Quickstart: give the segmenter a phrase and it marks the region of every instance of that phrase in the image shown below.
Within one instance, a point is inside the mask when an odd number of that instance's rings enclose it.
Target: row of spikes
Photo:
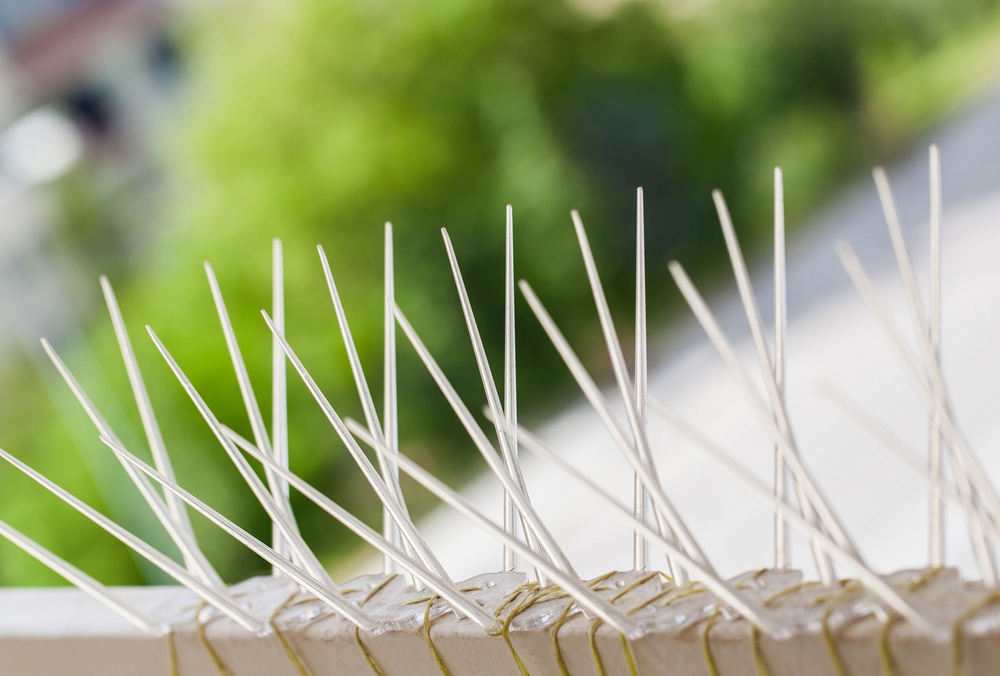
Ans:
[[[572,217],[628,422],[627,431],[528,283],[518,284],[524,297],[636,475],[632,510],[554,455],[535,435],[517,424],[513,306],[514,295],[512,214],[507,208],[504,400],[501,404],[452,244],[444,231],[445,244],[487,400],[486,416],[493,422],[500,448],[498,453],[393,299],[391,225],[386,227],[385,397],[384,424],[380,423],[325,253],[318,249],[367,424],[340,418],[285,339],[280,241],[274,241],[274,317],[262,312],[274,339],[274,406],[271,439],[267,433],[214,272],[206,262],[206,271],[253,432],[253,443],[220,423],[151,328],[150,337],[274,523],[272,546],[266,545],[178,486],[112,288],[103,277],[102,286],[156,466],[150,467],[127,450],[50,345],[42,344],[97,428],[102,441],[113,450],[182,553],[184,568],[2,450],[2,456],[239,624],[256,633],[267,633],[270,627],[233,601],[224,583],[199,550],[184,504],[190,505],[344,617],[367,630],[373,620],[343,596],[299,534],[287,497],[291,485],[384,554],[386,573],[398,566],[490,632],[496,632],[498,622],[460,592],[410,520],[399,485],[399,468],[503,543],[505,571],[516,567],[518,555],[534,568],[540,582],[556,582],[579,603],[627,635],[636,624],[586,587],[533,508],[519,469],[518,448],[523,448],[567,473],[635,531],[634,568],[647,568],[650,545],[665,553],[677,581],[693,576],[767,634],[781,633],[775,616],[720,579],[660,486],[646,431],[647,405],[708,451],[776,513],[776,567],[787,567],[787,526],[809,537],[822,580],[832,584],[834,561],[860,580],[875,596],[925,631],[941,631],[866,565],[799,458],[783,397],[783,354],[785,323],[784,224],[781,171],[775,170],[775,348],[772,361],[746,267],[725,202],[718,190],[713,194],[767,390],[763,399],[738,361],[709,308],[678,262],[669,265],[673,278],[775,444],[776,478],[774,489],[768,489],[700,433],[646,394],[645,260],[642,190],[637,196],[636,378],[630,378],[582,221],[574,210]],[[944,497],[957,503],[967,515],[984,581],[991,587],[995,581],[988,541],[999,541],[1000,505],[952,421],[937,362],[939,327],[939,286],[933,282],[931,328],[928,332],[885,173],[876,169],[875,176],[919,340],[923,367],[914,359],[876,297],[872,285],[849,247],[838,249],[845,268],[888,335],[933,418],[932,440],[943,437],[956,471],[957,490],[944,483],[940,448],[929,469],[916,465],[930,486],[938,516]],[[504,488],[504,523],[501,529],[437,479],[399,453],[396,421],[395,328],[398,323]],[[385,506],[384,533],[376,532],[288,470],[285,359],[291,362]],[[167,629],[71,565],[3,523],[2,534],[146,631],[157,633]],[[936,148],[931,147],[932,269],[939,270],[940,178]],[[932,567],[941,562],[941,518],[932,521]],[[795,510],[785,497],[785,471],[790,472],[800,507]],[[253,472],[243,453],[264,464],[268,487]],[[378,459],[378,472],[355,440],[373,447]],[[165,488],[164,498],[152,486],[150,478]]]

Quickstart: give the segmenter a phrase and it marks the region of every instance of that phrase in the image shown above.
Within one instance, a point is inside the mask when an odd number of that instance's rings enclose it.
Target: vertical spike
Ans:
[[[635,400],[641,431],[645,435],[647,427],[647,328],[646,305],[644,210],[643,190],[641,186],[637,190],[636,215],[636,298],[634,374]],[[634,473],[633,505],[635,518],[642,523],[648,523],[649,494],[638,473]],[[637,571],[645,571],[649,569],[650,561],[648,539],[636,530],[633,534],[633,569]],[[679,571],[673,570],[675,580]]]
[[[277,340],[272,337],[272,449],[274,460],[283,467],[289,468],[286,358]],[[275,324],[279,332],[284,336],[285,328],[283,254],[282,241],[275,237],[272,242],[272,310]],[[272,546],[277,553],[287,559],[290,555],[290,548],[276,525],[272,523]],[[290,499],[288,483],[281,479],[276,479],[275,484],[276,496],[282,496],[286,502]],[[273,573],[277,575],[281,572],[274,568]],[[180,499],[168,492],[172,499]],[[169,480],[174,477],[165,475]]]
[[[929,335],[935,359],[940,361],[940,342],[941,306],[940,289],[941,277],[940,262],[941,190],[940,155],[937,144],[931,144],[929,154],[930,194],[930,304]],[[940,418],[936,411],[931,416],[929,439],[929,470],[934,480],[931,484],[930,492],[929,539],[929,563],[933,569],[944,565],[944,540],[943,507],[941,492],[941,482],[943,478],[943,463],[941,441]]]
[[[505,352],[504,375],[504,410],[507,426],[512,439],[511,450],[513,463],[518,464],[517,419],[516,375],[515,326],[514,297],[513,222],[512,206],[508,204],[506,208],[505,253],[505,329],[504,340]],[[504,492],[504,528],[507,533],[516,538],[518,534],[518,514],[516,506],[509,495]],[[517,566],[517,554],[505,544],[503,548],[503,570],[512,572]]]
[[[774,377],[779,396],[783,405],[785,401],[785,342],[787,322],[786,270],[785,255],[785,227],[783,173],[781,167],[775,167],[774,172],[774,288],[775,300]],[[789,542],[789,530],[780,511],[775,510],[775,568],[784,569],[790,565]],[[786,488],[787,471],[779,449],[776,444],[774,452],[774,491],[776,500],[787,503]]]
[[[392,453],[399,454],[398,427],[396,347],[395,321],[392,309],[394,302],[394,260],[393,231],[391,222],[386,222],[384,229],[384,306],[383,310],[384,354],[383,431],[387,447]],[[397,527],[391,519],[385,533],[388,540],[397,546],[406,543],[401,537]],[[399,468],[392,464],[391,468],[395,484],[399,485]]]

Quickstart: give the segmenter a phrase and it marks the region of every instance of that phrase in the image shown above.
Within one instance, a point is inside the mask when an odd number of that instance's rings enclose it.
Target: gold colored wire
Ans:
[[[373,657],[361,639],[360,628],[355,625],[355,639],[367,663],[376,676],[386,676],[377,664]],[[370,591],[360,603],[358,608],[363,608],[363,606],[389,584],[397,575],[395,574],[388,577]]]
[[[179,676],[178,662],[177,657],[174,632],[172,628],[171,629],[166,636],[168,651],[168,656],[170,676]]]
[[[221,676],[234,676],[225,665],[208,640],[205,630],[205,626],[201,619],[201,612],[207,605],[205,601],[201,601],[196,611],[196,621],[197,633],[202,644],[208,653],[213,663],[219,672]]]
[[[709,639],[709,632],[720,613],[717,607],[705,622],[701,634],[702,645],[710,676],[719,676],[717,668],[711,649]]]
[[[896,676],[896,667],[889,642],[891,630],[900,619],[898,613],[890,612],[879,633],[879,652],[881,665],[885,676]],[[943,568],[935,567],[925,571],[914,581],[907,586],[907,591],[913,592],[934,579]]]

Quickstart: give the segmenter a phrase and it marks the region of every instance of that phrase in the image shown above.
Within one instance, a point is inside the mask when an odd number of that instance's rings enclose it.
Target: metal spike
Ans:
[[[107,277],[102,275],[100,282],[120,350],[150,449],[156,467],[168,478],[174,478],[173,467],[153,408],[113,289]],[[197,540],[183,501],[170,494],[164,496],[168,508],[179,528],[185,531],[190,541],[196,544]]]
[[[531,503],[517,459],[516,442],[513,429],[508,426],[508,419],[502,405],[489,364],[454,249],[446,230],[441,229],[450,265],[479,372],[499,443],[507,474],[516,484],[524,501]],[[512,507],[517,508],[516,499],[505,490],[504,497],[505,531],[514,536],[516,529],[507,523],[506,516],[515,513],[507,509],[506,503],[509,499]],[[529,544],[536,552],[541,551],[535,535],[529,524],[524,525]]]
[[[785,403],[785,344],[787,325],[787,296],[783,173],[781,167],[775,167],[774,172],[774,294],[775,298],[774,379],[783,406]],[[775,568],[784,570],[790,566],[789,536],[789,528],[779,511],[775,511]],[[774,493],[777,500],[787,503],[787,489],[786,485],[788,472],[779,448],[775,444],[774,455]]]
[[[273,455],[273,451],[258,403],[235,334],[215,273],[211,265],[206,260],[204,267],[209,283],[230,356],[257,446],[267,453]],[[283,531],[282,535],[288,542],[290,548],[295,555],[300,555],[303,548],[308,549],[302,539],[289,502],[287,491],[270,471],[265,472],[270,492],[270,503],[285,517],[280,521],[274,520],[274,526]],[[318,574],[322,567],[314,557],[311,561],[298,559],[308,569]],[[224,436],[216,433],[222,444]],[[283,302],[279,306],[283,311]]]
[[[513,430],[517,430],[516,359],[515,330],[514,289],[515,285],[513,243],[513,223],[512,206],[508,204],[506,208],[505,251],[505,321],[504,342],[505,350],[504,373],[504,409],[507,426],[513,439],[511,455],[516,476],[520,475],[517,438]],[[518,511],[510,496],[504,492],[504,529],[513,536],[517,538],[519,517]],[[517,555],[504,544],[503,553],[503,567],[505,571],[513,571],[517,566]]]
[[[278,341],[272,338],[272,432],[271,447],[273,456],[278,463],[286,469],[289,465],[287,389],[286,359]],[[283,246],[280,239],[276,238],[272,240],[272,313],[277,329],[284,336],[285,325]],[[286,558],[291,558],[291,549],[276,524],[272,524],[272,547],[277,553]],[[287,483],[279,479],[274,482],[275,495],[279,505],[287,506],[287,514],[292,515],[289,499],[289,489]],[[172,498],[177,499],[173,494],[168,493]],[[169,479],[174,477],[165,474]],[[279,574],[275,568],[274,574]]]
[[[646,302],[645,235],[643,188],[639,187],[637,191],[636,210],[636,285],[634,379],[634,397],[641,435],[645,437],[647,433],[648,416],[647,405],[647,327]],[[638,473],[634,473],[633,482],[633,506],[635,518],[642,523],[648,523],[648,514],[651,503],[649,494]],[[644,535],[634,531],[633,536],[633,569],[637,571],[649,570],[650,560],[648,541]],[[676,581],[680,570],[673,566],[671,560],[671,571]]]

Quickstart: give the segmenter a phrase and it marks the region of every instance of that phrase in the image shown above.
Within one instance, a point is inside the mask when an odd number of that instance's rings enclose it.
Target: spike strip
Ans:
[[[181,487],[176,482],[169,480],[154,469],[134,456],[114,441],[102,435],[101,440],[111,448],[115,453],[159,483],[167,490],[177,495],[189,505],[259,556],[325,603],[343,617],[360,628],[367,630],[373,625],[372,619],[340,593],[332,582],[328,584],[318,581],[312,573],[290,562],[259,540]]]
[[[530,564],[542,570],[581,606],[588,609],[618,631],[630,637],[636,629],[636,623],[594,592],[571,570],[564,570],[507,533],[482,514],[458,493],[444,484],[405,455],[399,454],[398,461],[400,468],[426,489],[498,540],[514,550]],[[384,449],[374,446],[374,451],[384,454]]]
[[[782,433],[764,402],[750,381],[746,372],[740,364],[728,340],[722,332],[716,319],[680,264],[673,260],[669,266],[671,274],[702,327],[753,410],[765,431],[779,447],[783,457],[797,482],[802,485],[808,500],[816,509],[822,524],[831,534],[839,546],[856,558],[860,556],[847,534],[836,518],[799,458],[794,442]]]
[[[382,478],[354,439],[341,418],[325,396],[286,340],[280,336],[280,342],[285,353],[314,398],[383,504],[390,509],[393,518],[401,530],[403,536],[414,549],[420,560],[432,571],[444,579],[449,579],[445,570],[426,544]],[[269,327],[274,330],[272,321],[266,312],[261,312]]]
[[[270,633],[270,626],[245,610],[227,595],[200,580],[168,557],[33,469],[2,449],[0,449],[0,457],[31,478],[165,573],[190,590],[245,629],[261,637]]]
[[[295,556],[317,581],[332,587],[333,583],[325,569],[312,552],[299,533],[297,527],[276,504],[272,496],[240,452],[224,433],[221,425],[188,378],[151,327],[147,326],[147,330],[151,338],[177,379],[232,461],[243,478],[272,521],[281,531]]]
[[[350,366],[368,428],[375,437],[384,443],[385,438],[371,394],[350,329],[344,308],[324,250],[320,245],[318,251],[328,288],[347,353]],[[393,467],[391,458],[379,456],[378,460],[380,472],[385,483],[391,490],[406,520],[410,520],[407,508],[399,483],[398,474]],[[392,542],[396,527],[390,508],[383,505],[383,520],[385,537]],[[390,575],[393,571],[393,562],[387,558],[383,562],[383,570]]]
[[[180,551],[190,572],[196,575],[204,582],[227,594],[226,585],[217,572],[203,554],[198,545],[176,520],[164,499],[155,490],[146,477],[124,462],[124,469],[156,516]],[[43,348],[70,389],[97,429],[99,434],[103,434],[118,441],[118,437],[89,397],[47,340],[43,338],[41,342]]]
[[[170,631],[169,625],[163,623],[126,601],[96,580],[4,522],[0,520],[0,534],[16,546],[113,611],[150,636],[163,636]]]
[[[638,456],[633,445],[629,442],[625,433],[619,426],[613,415],[610,404],[591,377],[528,283],[522,279],[519,286],[530,307],[586,397],[599,416],[634,472],[638,472],[650,494],[658,517],[658,524],[661,536],[669,542],[678,541],[691,558],[707,569],[714,570],[708,560],[686,528],[656,479]]]
[[[783,437],[789,440],[789,448],[797,450],[797,446],[784,403],[768,353],[763,330],[763,324],[747,268],[729,211],[721,192],[716,189],[712,194],[724,236],[741,300],[745,311],[767,395],[770,402],[773,419]],[[829,586],[836,582],[830,558],[813,542],[814,560],[824,586]],[[800,481],[795,481],[800,507],[806,519],[815,526],[819,523],[814,507]]]
[[[449,381],[397,305],[395,309],[397,322],[411,343],[434,380],[465,428],[488,465],[493,474],[499,479],[503,487],[511,496],[528,528],[536,538],[542,554],[560,570],[568,575],[576,576],[571,564],[543,523],[520,488],[507,472],[492,445]]]
[[[653,410],[712,457],[768,507],[775,511],[781,511],[789,524],[805,536],[820,544],[826,554],[830,556],[847,569],[873,594],[909,621],[921,631],[938,639],[947,639],[952,628],[938,624],[918,611],[901,596],[899,592],[868,568],[860,558],[849,552],[787,505],[776,501],[772,492],[726,453],[717,447],[694,428],[656,400],[650,400]]]

